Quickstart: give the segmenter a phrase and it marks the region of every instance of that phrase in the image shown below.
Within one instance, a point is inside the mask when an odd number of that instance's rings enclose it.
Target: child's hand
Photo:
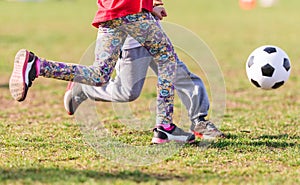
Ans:
[[[168,16],[167,15],[165,8],[160,6],[157,6],[153,8],[152,14],[160,20],[164,19],[162,18],[164,17]]]
[[[153,0],[153,4],[154,8],[156,6],[162,6],[164,3],[163,4],[162,0]]]

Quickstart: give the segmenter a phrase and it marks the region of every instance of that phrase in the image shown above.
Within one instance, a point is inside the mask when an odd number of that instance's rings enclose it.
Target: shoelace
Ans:
[[[209,121],[205,121],[207,122],[206,125],[207,128],[213,130],[217,129],[214,124],[213,124]]]

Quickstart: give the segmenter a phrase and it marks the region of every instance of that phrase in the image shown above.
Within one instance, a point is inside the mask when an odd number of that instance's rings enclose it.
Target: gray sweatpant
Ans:
[[[90,98],[97,101],[116,102],[128,102],[133,101],[139,97],[142,90],[149,65],[153,71],[157,74],[157,64],[154,62],[152,57],[145,48],[141,47],[129,49],[123,49],[121,57],[117,63],[116,68],[117,74],[115,78],[110,80],[105,86],[99,87],[84,85],[82,85],[84,93]],[[180,99],[188,111],[189,118],[193,120],[201,116],[206,116],[208,113],[209,105],[209,101],[205,87],[201,79],[197,76],[191,73],[183,62],[179,61],[177,63],[177,69],[174,82],[174,85]]]

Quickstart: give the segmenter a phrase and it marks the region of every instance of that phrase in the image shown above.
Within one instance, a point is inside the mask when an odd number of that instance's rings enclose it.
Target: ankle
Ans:
[[[196,122],[206,121],[205,117],[207,116],[200,116],[191,120],[192,123],[198,123]]]
[[[196,119],[199,121],[206,121],[205,117],[207,116],[201,116]]]
[[[156,127],[157,128],[161,127],[166,130],[172,130],[173,129],[175,125],[171,123],[172,124],[157,124]]]
[[[191,123],[190,130],[194,130],[195,127],[198,123],[208,121],[204,118],[207,116],[200,116],[196,118],[192,120],[191,119]]]
[[[40,63],[41,63],[39,58],[37,57],[36,56],[35,65],[36,72],[36,76],[37,78],[40,74]]]

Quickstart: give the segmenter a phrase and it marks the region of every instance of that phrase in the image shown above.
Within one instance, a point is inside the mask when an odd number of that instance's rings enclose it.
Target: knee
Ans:
[[[136,100],[140,95],[143,87],[144,80],[145,79],[141,80],[134,84],[133,86],[129,88],[127,87],[124,91],[127,96],[128,97],[126,97],[129,102]]]
[[[127,100],[130,102],[134,101],[140,96],[140,92],[132,90],[128,92],[127,95]]]
[[[130,102],[134,101],[138,98],[140,94],[133,92],[124,92],[116,96],[118,98],[114,98],[114,101],[121,102]]]

